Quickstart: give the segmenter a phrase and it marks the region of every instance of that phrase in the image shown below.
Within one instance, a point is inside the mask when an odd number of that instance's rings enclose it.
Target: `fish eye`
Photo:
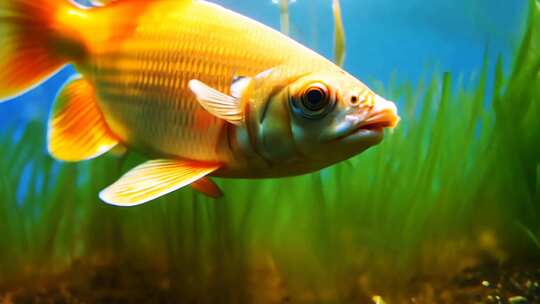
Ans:
[[[322,83],[313,83],[307,86],[303,89],[299,95],[299,98],[296,98],[295,106],[299,109],[301,113],[304,117],[312,119],[316,119],[321,118],[330,112],[333,108],[335,104],[335,99],[330,88],[326,85]]]
[[[302,98],[302,102],[304,106],[308,109],[313,111],[317,111],[325,107],[328,102],[328,93],[321,87],[317,86],[313,86],[307,90],[304,94]]]

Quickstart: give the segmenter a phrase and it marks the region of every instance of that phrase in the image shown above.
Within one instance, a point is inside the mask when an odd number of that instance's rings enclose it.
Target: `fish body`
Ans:
[[[160,1],[146,8],[133,25],[109,24],[110,28],[136,28],[123,38],[94,42],[89,54],[81,64],[81,70],[87,71],[99,97],[99,104],[112,130],[124,143],[158,157],[173,156],[202,161],[226,163],[229,167],[237,167],[242,160],[242,155],[229,150],[230,143],[227,123],[204,110],[199,104],[187,84],[191,79],[197,79],[218,90],[229,94],[232,80],[236,77],[254,77],[259,73],[278,66],[285,66],[292,71],[308,70],[335,69],[335,65],[326,59],[276,31],[266,26],[209,2],[197,1],[186,3],[175,1]],[[133,3],[125,2],[116,7],[115,15],[124,15],[123,10],[130,10]],[[253,176],[255,172],[237,172],[241,176]],[[261,177],[271,172],[260,171]],[[95,18],[97,28],[101,18]],[[107,15],[111,8],[105,8]],[[105,32],[114,32],[106,28]]]
[[[286,36],[262,24],[210,2],[185,0],[178,1],[160,0],[151,1],[119,0],[99,8],[83,9],[62,1],[48,0],[16,0],[11,4],[0,4],[0,22],[8,25],[4,41],[8,46],[5,60],[0,62],[0,82],[0,98],[7,99],[36,85],[67,63],[72,62],[81,75],[69,80],[57,97],[49,125],[49,150],[54,157],[67,161],[78,161],[96,157],[119,145],[138,150],[155,159],[134,169],[100,195],[103,200],[116,205],[137,205],[190,184],[197,190],[210,194],[220,193],[205,176],[260,178],[296,175],[314,171],[355,155],[381,141],[383,128],[396,126],[398,120],[395,106],[376,95],[362,83],[330,61]],[[19,66],[22,60],[30,63]]]

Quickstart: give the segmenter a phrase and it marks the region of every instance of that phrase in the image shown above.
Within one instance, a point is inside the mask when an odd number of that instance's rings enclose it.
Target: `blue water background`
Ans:
[[[488,46],[492,60],[498,55],[503,55],[508,59],[521,35],[526,16],[527,0],[520,0],[341,0],[347,37],[347,53],[345,69],[370,85],[377,81],[388,82],[393,72],[397,74],[398,78],[415,82],[431,71],[449,71],[455,74],[470,75],[481,67],[484,52]],[[293,38],[313,48],[327,57],[332,58],[333,42],[333,21],[331,7],[331,0],[298,0],[290,6]],[[66,79],[75,72],[71,67],[67,67],[42,85],[13,101],[0,105],[0,125],[23,126],[31,119],[46,120],[50,106],[58,90]],[[270,0],[216,0],[215,2],[262,22],[275,28],[279,28],[279,8]]]

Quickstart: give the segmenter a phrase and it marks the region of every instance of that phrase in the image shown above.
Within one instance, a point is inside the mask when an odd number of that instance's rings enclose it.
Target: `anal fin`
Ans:
[[[211,198],[218,199],[216,198],[220,198],[223,196],[223,192],[221,190],[218,185],[209,178],[205,177],[198,180],[191,184],[191,187],[195,190]]]
[[[55,158],[60,160],[74,162],[95,158],[107,152],[119,143],[112,133],[106,123],[96,101],[96,97],[93,86],[79,76],[68,80],[57,96],[49,121],[48,130],[48,149],[50,154]]]
[[[142,204],[170,193],[198,181],[222,166],[219,164],[211,164],[185,160],[152,160],[138,166],[127,173],[116,182],[101,192],[100,197],[103,201],[111,205],[128,207]]]

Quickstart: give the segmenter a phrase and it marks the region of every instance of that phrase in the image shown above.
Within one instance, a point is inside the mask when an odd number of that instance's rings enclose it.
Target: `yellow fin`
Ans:
[[[191,186],[194,190],[198,191],[211,198],[215,198],[215,199],[219,198],[223,196],[223,192],[221,190],[218,185],[209,178],[202,178],[192,183]]]
[[[38,0],[0,0],[0,102],[6,101],[18,96],[37,86],[59,70],[63,66],[68,63],[67,57],[58,56],[56,49],[58,43],[78,44],[67,37],[64,24],[59,24],[55,17],[62,8],[69,7],[68,1]]]
[[[92,5],[97,7],[101,7],[110,5],[115,3],[116,2],[126,2],[130,1],[132,2],[136,1],[143,2],[151,2],[156,0],[89,0],[88,2]],[[191,2],[195,0],[177,0],[175,1],[182,2]]]
[[[210,164],[184,160],[151,160],[133,169],[120,178],[117,182],[107,188],[100,193],[100,198],[105,202],[112,205],[126,207],[140,205],[170,193],[190,184],[202,178],[216,170],[222,165],[218,164]]]
[[[202,107],[213,115],[235,125],[240,126],[244,123],[244,115],[242,107],[242,98],[230,96],[216,90],[197,80],[191,80],[189,83],[189,87],[196,97]]]
[[[92,86],[85,80],[78,76],[69,80],[61,90],[57,97],[49,120],[48,131],[48,148],[49,152],[54,158],[65,161],[75,162],[94,158],[108,151],[118,144],[118,141],[109,129],[96,102],[94,90]]]

